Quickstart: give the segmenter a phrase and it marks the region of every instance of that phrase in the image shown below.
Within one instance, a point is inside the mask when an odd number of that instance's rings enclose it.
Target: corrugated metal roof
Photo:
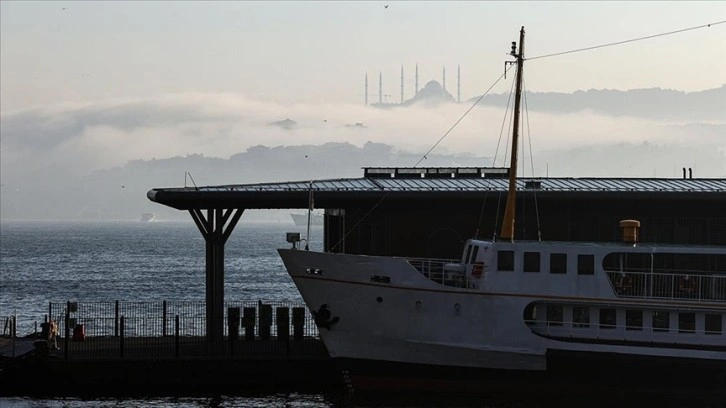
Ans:
[[[652,178],[646,179],[624,178],[520,178],[517,182],[517,190],[522,191],[573,192],[579,191],[592,192],[707,192],[713,193],[726,192],[726,179],[664,179]],[[318,191],[340,192],[344,191],[409,192],[496,191],[506,191],[508,183],[508,179],[488,178],[352,178],[348,179],[338,179],[316,180],[312,182],[312,190]],[[310,181],[214,186],[208,186],[196,188],[187,188],[155,189],[169,191],[224,192],[265,192],[308,191],[310,187]],[[534,189],[530,187],[539,183],[539,188]]]

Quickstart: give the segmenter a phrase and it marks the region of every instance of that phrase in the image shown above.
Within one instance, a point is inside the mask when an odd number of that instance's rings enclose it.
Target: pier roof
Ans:
[[[366,168],[365,177],[265,183],[174,188],[156,188],[149,191],[146,196],[152,201],[179,209],[202,208],[307,208],[310,190],[314,192],[315,208],[338,208],[343,204],[358,200],[376,200],[385,196],[389,199],[481,199],[481,193],[507,191],[508,180],[502,172],[484,173],[481,168],[468,174],[459,169],[446,169],[448,173],[439,172],[432,176],[429,169],[417,169],[407,172],[400,169],[389,169]],[[692,198],[695,193],[703,198],[726,199],[726,178],[567,178],[555,177],[551,178],[518,178],[517,189],[522,192],[535,192],[539,195],[574,196],[603,195],[632,197],[633,194],[664,198]]]

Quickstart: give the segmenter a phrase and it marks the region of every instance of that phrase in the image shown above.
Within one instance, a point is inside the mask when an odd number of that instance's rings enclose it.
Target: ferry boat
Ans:
[[[290,213],[292,219],[296,226],[308,226],[308,214],[296,213]],[[323,220],[324,216],[321,214],[311,213],[309,219],[310,225],[315,226],[323,226]]]
[[[505,386],[526,390],[539,385],[633,387],[649,387],[655,391],[691,391],[726,392],[726,247],[650,244],[639,242],[639,220],[620,220],[623,241],[611,243],[514,241],[518,129],[525,31],[521,28],[519,53],[513,48],[517,71],[508,198],[500,235],[496,240],[468,239],[459,260],[416,259],[317,252],[293,248],[278,250],[287,270],[313,314],[321,336],[332,358],[339,363],[352,390],[422,390],[474,392]]]
[[[154,213],[142,213],[140,220],[140,222],[155,222],[158,220],[157,219]]]

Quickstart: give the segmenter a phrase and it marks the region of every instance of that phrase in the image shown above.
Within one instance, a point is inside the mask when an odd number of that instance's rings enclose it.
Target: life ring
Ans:
[[[688,276],[689,275],[685,275],[680,278],[678,286],[679,290],[680,291],[687,294],[691,294],[696,292],[698,288],[698,283],[696,278]]]
[[[472,267],[472,271],[471,273],[473,277],[477,278],[481,278],[485,268],[485,266],[484,262],[475,262]]]
[[[632,277],[628,275],[621,275],[620,277],[615,279],[614,285],[617,291],[619,292],[623,292],[627,290],[632,288],[633,284],[632,281]]]

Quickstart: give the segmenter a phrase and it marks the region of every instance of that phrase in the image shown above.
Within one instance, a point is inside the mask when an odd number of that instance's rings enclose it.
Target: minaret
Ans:
[[[446,75],[445,66],[443,67],[442,84],[443,90],[446,91]]]
[[[418,70],[418,66],[416,63],[415,70],[415,95],[417,95],[419,90],[419,83]]]
[[[365,77],[365,104],[367,107],[368,103],[368,77],[366,72]]]
[[[404,100],[404,69],[402,64],[401,69],[401,98],[400,103],[403,104]]]
[[[383,99],[382,98],[382,72],[379,71],[379,104],[382,104]]]
[[[460,95],[460,65],[461,64],[457,65],[457,102],[459,103],[461,102]]]

